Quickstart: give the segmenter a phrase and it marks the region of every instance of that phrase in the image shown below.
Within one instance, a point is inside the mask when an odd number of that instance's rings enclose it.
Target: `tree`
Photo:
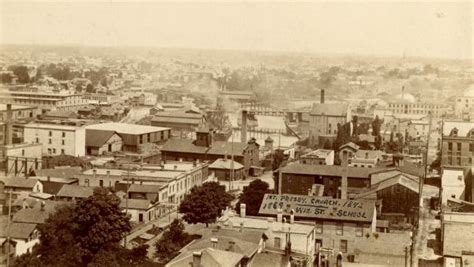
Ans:
[[[29,83],[30,81],[29,73],[28,72],[28,68],[25,66],[10,66],[9,69],[10,70],[17,76],[18,82],[19,83]]]
[[[441,152],[438,152],[437,155],[436,159],[430,164],[430,169],[431,171],[435,170],[439,173],[441,173]]]
[[[95,93],[95,89],[93,85],[90,83],[88,84],[87,84],[86,88],[86,92],[89,93]]]
[[[165,231],[159,240],[155,244],[155,256],[159,258],[163,262],[168,262],[172,259],[178,254],[180,249],[185,245],[190,242],[192,238],[189,234],[184,231],[184,225],[181,220],[175,219],[170,225],[169,229]]]
[[[225,191],[225,187],[218,184],[218,182],[207,182],[200,186],[193,187],[188,195],[187,194],[179,207],[179,212],[184,214],[183,218],[186,222],[194,224],[199,223],[205,223],[207,228],[209,223],[214,223],[216,219],[229,204],[233,197]]]
[[[252,181],[248,186],[244,187],[243,192],[240,196],[238,201],[235,207],[236,211],[240,214],[240,204],[245,202],[246,206],[246,214],[251,215],[258,215],[259,209],[265,194],[271,192],[267,183],[259,179],[255,179],[257,180]]]
[[[131,229],[129,218],[119,207],[120,199],[105,188],[96,188],[93,195],[72,205],[65,205],[58,208],[43,224],[38,227],[40,234],[40,243],[36,246],[28,259],[21,259],[22,266],[30,266],[29,260],[33,265],[39,260],[40,266],[125,266],[134,265],[138,261],[143,261],[147,258],[137,259],[137,255],[143,255],[143,246],[139,251],[133,250],[127,250],[121,247],[119,243],[122,239]]]
[[[281,166],[285,159],[285,157],[283,152],[284,151],[280,149],[276,149],[273,154],[272,169],[273,171],[277,170]]]

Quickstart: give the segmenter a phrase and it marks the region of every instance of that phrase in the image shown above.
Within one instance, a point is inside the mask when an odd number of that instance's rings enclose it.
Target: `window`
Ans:
[[[453,145],[450,141],[448,144],[448,150],[450,150],[451,152]]]
[[[62,136],[63,138],[67,135],[66,134],[65,132],[62,132]]]
[[[336,226],[336,235],[343,235],[343,223],[337,223]]]
[[[85,179],[85,185],[88,186],[89,186],[89,179]]]
[[[462,147],[462,144],[461,143],[457,143],[457,151],[461,151]]]
[[[48,142],[50,144],[52,144],[52,140],[50,138]]]
[[[470,152],[474,152],[474,143],[470,143],[472,144],[469,144],[469,150]]]
[[[22,156],[26,155],[25,154],[25,152],[23,148],[22,150]]]
[[[103,180],[99,180],[99,184],[102,188],[103,187],[104,181]]]
[[[54,148],[52,150],[54,155],[55,153],[56,155],[56,149]]]
[[[448,160],[448,164],[450,165],[454,164],[451,162],[453,162],[451,157],[449,157]]]
[[[345,253],[347,253],[348,247],[347,249],[348,245],[348,241],[346,240],[340,240],[340,252]]]
[[[61,149],[61,154],[65,154],[65,150],[63,149]]]
[[[139,222],[142,222],[143,220],[143,215],[141,212],[139,215]]]
[[[36,143],[39,143],[39,138],[36,138]]]
[[[274,240],[274,247],[276,248],[280,248],[281,246],[281,239],[279,237],[275,237]]]
[[[52,152],[50,148],[48,148],[48,154],[51,154]]]
[[[65,145],[65,140],[62,140],[62,145]]]
[[[363,235],[363,225],[362,223],[358,223],[356,226],[356,236],[358,237],[362,237]]]
[[[49,131],[49,136],[52,136],[52,131]]]
[[[456,158],[457,165],[459,165],[460,167],[461,163],[461,158],[459,157]]]
[[[318,234],[322,234],[323,232],[323,221],[316,221],[316,233]]]

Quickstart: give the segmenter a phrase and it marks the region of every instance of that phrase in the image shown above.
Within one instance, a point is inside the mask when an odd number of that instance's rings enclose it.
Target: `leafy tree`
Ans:
[[[181,220],[175,219],[170,225],[169,229],[165,231],[159,240],[155,244],[155,256],[159,258],[163,262],[168,262],[172,259],[178,254],[180,249],[185,245],[190,242],[192,238],[189,234],[184,231],[184,225]]]
[[[436,159],[430,164],[430,169],[431,171],[435,170],[439,173],[441,173],[441,152],[438,152],[437,155]]]
[[[273,154],[272,169],[274,171],[278,169],[283,163],[285,159],[285,157],[283,151],[284,150],[278,149],[276,150],[275,150]]]
[[[199,186],[193,187],[188,195],[187,194],[179,207],[179,212],[184,214],[183,218],[186,222],[194,224],[199,223],[205,223],[207,228],[209,223],[214,223],[216,219],[221,213],[230,203],[233,198],[232,195],[225,192],[225,187],[216,182],[209,182]]]
[[[89,93],[95,93],[95,89],[93,85],[90,83],[88,84],[87,84],[86,88],[86,92]]]
[[[9,69],[11,71],[16,75],[18,79],[17,81],[20,83],[29,83],[30,81],[30,79],[27,66],[23,66],[21,65],[19,66],[10,66]]]
[[[38,227],[40,234],[40,243],[34,249],[30,257],[20,258],[18,266],[30,266],[38,263],[42,266],[127,266],[134,265],[145,260],[142,256],[147,254],[142,251],[147,249],[143,247],[136,250],[127,250],[121,247],[119,242],[131,229],[129,218],[119,207],[120,199],[105,188],[96,188],[93,195],[73,205],[65,205],[58,208],[43,224]]]
[[[258,215],[259,209],[265,194],[271,192],[267,183],[259,179],[255,179],[257,180],[252,181],[248,186],[244,187],[243,192],[240,196],[238,201],[235,207],[236,211],[240,214],[240,204],[245,202],[246,206],[246,214],[251,215]]]

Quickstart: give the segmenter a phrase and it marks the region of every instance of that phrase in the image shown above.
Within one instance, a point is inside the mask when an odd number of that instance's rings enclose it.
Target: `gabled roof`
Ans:
[[[26,223],[21,223],[13,222],[10,226],[9,233],[11,238],[16,239],[14,238],[21,239],[28,239],[35,229],[37,225],[38,224]]]
[[[144,199],[128,199],[128,201],[125,199],[121,199],[120,206],[120,208],[124,209],[128,208],[128,209],[147,210],[151,207],[151,204],[150,200]]]
[[[17,177],[9,177],[4,179],[3,180],[6,188],[7,187],[21,188],[28,189],[32,189],[38,182],[38,180],[36,179],[28,178],[28,179]]]
[[[215,141],[207,153],[213,155],[229,155],[233,152],[234,156],[237,155],[242,156],[244,151],[247,147],[247,144],[239,142],[238,142],[237,142]]]
[[[339,103],[317,103],[313,104],[312,109],[310,113],[310,115],[317,115],[336,116],[346,116],[348,112],[348,108],[347,104]]]
[[[67,203],[60,201],[55,201],[45,200],[44,203],[45,204],[43,210],[41,209],[41,205],[36,204],[33,208],[23,209],[19,210],[13,217],[13,222],[24,223],[42,224],[51,214],[55,212],[56,208],[60,205],[67,205]]]
[[[346,147],[350,148],[356,151],[360,148],[358,145],[352,142],[351,142],[344,144],[339,147],[340,150]]]
[[[86,198],[93,195],[94,188],[90,187],[74,185],[64,184],[58,192],[56,196],[59,197],[82,198]]]
[[[232,160],[230,159],[218,159],[209,165],[209,169],[218,169],[231,170],[232,168]],[[233,168],[234,170],[238,170],[243,168],[245,167],[241,164],[235,161],[233,163]]]
[[[402,174],[397,174],[397,175],[379,182],[371,186],[370,190],[362,193],[356,196],[355,198],[362,198],[370,195],[381,190],[388,188],[397,184],[401,185],[407,188],[416,193],[419,193],[419,182],[414,179],[409,177]]]
[[[87,131],[86,129],[86,146],[89,147],[101,147],[116,134],[118,135],[115,131],[97,130],[88,129]]]

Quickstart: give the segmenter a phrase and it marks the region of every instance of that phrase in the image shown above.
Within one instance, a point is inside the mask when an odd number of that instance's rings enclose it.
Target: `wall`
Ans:
[[[40,128],[36,128],[24,127],[24,137],[25,143],[42,143],[42,153],[48,155],[60,155],[64,149],[64,154],[68,155],[77,156],[85,156],[85,133],[84,128],[80,128],[75,130],[71,129]],[[50,137],[49,132],[51,131],[52,135]],[[63,138],[63,132],[65,136]]]
[[[15,256],[19,256],[24,254],[28,252],[28,251],[31,252],[33,248],[33,246],[39,243],[39,238],[35,238],[30,240],[18,239],[12,238],[13,241],[18,242],[16,243],[15,252]]]
[[[103,146],[99,148],[97,152],[98,154],[96,155],[102,155],[107,152],[109,152],[108,147],[109,147],[109,143],[111,146],[111,150],[110,152],[114,152],[121,151],[122,149],[123,143],[122,139],[118,134],[114,134]]]
[[[469,151],[470,147],[470,144],[474,144],[474,139],[466,137],[455,137],[443,136],[442,150],[442,166],[473,166],[474,162],[474,151]],[[452,143],[452,151],[449,150],[449,143]],[[461,145],[461,150],[458,150],[458,146],[459,142]]]

